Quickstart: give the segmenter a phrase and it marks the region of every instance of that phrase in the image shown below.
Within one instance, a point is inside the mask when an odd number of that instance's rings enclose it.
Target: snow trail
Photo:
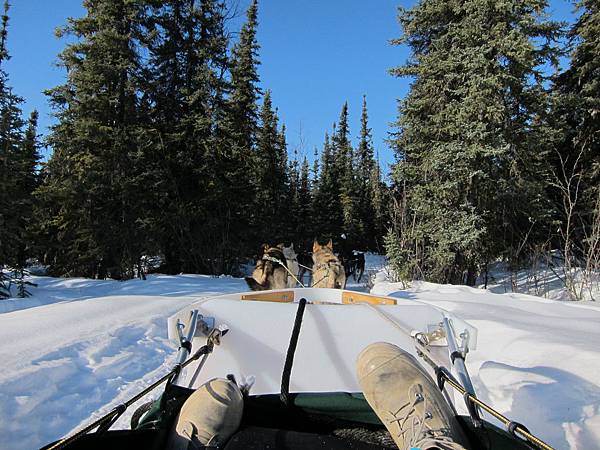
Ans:
[[[135,280],[123,283],[109,281],[56,279],[35,277],[41,288],[32,299],[25,299],[23,309],[0,314],[0,358],[3,368],[0,374],[0,448],[5,450],[38,448],[97,418],[165,374],[174,362],[175,345],[167,339],[166,318],[178,310],[201,297],[243,290],[246,283],[239,279],[196,276],[179,276],[175,277],[153,276],[146,282]],[[132,407],[117,425],[127,428],[129,417],[136,408]],[[37,302],[42,306],[30,306]]]

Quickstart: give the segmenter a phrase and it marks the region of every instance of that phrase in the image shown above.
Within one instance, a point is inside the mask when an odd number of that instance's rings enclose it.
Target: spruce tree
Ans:
[[[230,236],[232,216],[225,197],[230,191],[230,170],[239,170],[232,166],[227,137],[223,131],[226,111],[225,97],[230,85],[223,75],[229,68],[227,32],[225,28],[225,7],[222,2],[213,0],[170,0],[154,4],[145,22],[146,31],[144,44],[150,55],[150,62],[144,74],[145,82],[142,87],[145,93],[151,130],[148,147],[151,152],[144,165],[155,195],[154,208],[150,216],[149,226],[153,229],[164,259],[161,270],[169,273],[196,272],[224,273],[230,270],[231,257],[223,252],[235,238]]]
[[[3,67],[5,62],[9,57],[6,47],[9,4],[5,0],[0,33],[0,298],[11,296],[10,287],[11,283],[16,282],[19,288],[18,295],[22,297],[28,294],[24,285],[29,284],[23,280],[24,269],[31,244],[30,226],[33,215],[32,206],[32,193],[37,182],[36,169],[39,157],[37,153],[37,111],[32,113],[27,127],[24,132],[25,123],[22,118],[21,104],[23,100],[12,91],[8,84],[8,76]]]
[[[287,130],[285,124],[282,124],[278,134],[277,146],[279,167],[279,173],[283,174],[280,183],[280,188],[279,200],[280,210],[279,214],[282,222],[281,229],[282,237],[279,241],[286,242],[293,242],[295,230],[295,224],[296,216],[292,217],[293,213],[293,197],[297,192],[297,186],[292,186],[292,181],[289,172],[288,147],[286,134]],[[278,115],[278,109],[274,110]]]
[[[18,211],[16,215],[18,222],[19,237],[18,244],[18,249],[15,261],[16,268],[22,272],[26,266],[28,257],[33,256],[32,250],[34,237],[33,235],[35,226],[34,203],[34,192],[38,185],[38,167],[40,156],[38,152],[39,144],[37,131],[38,113],[35,109],[30,115],[20,148],[17,169],[18,178],[17,183],[17,205]]]
[[[258,229],[262,234],[258,238],[264,242],[271,240],[278,243],[288,238],[287,234],[288,230],[288,197],[289,187],[287,173],[287,147],[285,142],[284,131],[278,129],[278,119],[272,105],[270,91],[266,91],[260,114],[260,125],[257,135],[256,158],[256,176],[255,185],[257,186],[256,201],[260,214],[257,221]]]
[[[574,144],[585,151],[583,163],[586,167],[586,189],[592,198],[600,188],[600,122],[598,118],[600,114],[600,6],[597,2],[590,0],[582,0],[577,3],[577,7],[581,13],[570,34],[571,39],[577,44],[573,52],[570,68],[559,82],[559,88],[563,88],[567,93],[573,93],[577,96],[580,103],[577,108],[580,115],[577,130],[578,135]]]
[[[69,44],[59,57],[68,74],[67,83],[47,91],[59,122],[52,127],[48,141],[54,152],[46,168],[45,181],[39,192],[46,206],[44,229],[52,238],[46,254],[56,274],[122,278],[132,276],[142,254],[145,240],[141,233],[136,207],[145,194],[134,181],[139,134],[137,74],[139,69],[139,20],[144,7],[138,2],[100,0],[94,1],[84,1],[86,16],[79,19],[70,19],[68,25],[59,31],[59,36],[71,35],[77,38],[77,42]]]
[[[295,242],[300,245],[297,248],[304,249],[310,248],[314,231],[311,227],[312,223],[311,216],[311,206],[312,202],[311,193],[312,187],[310,179],[310,173],[309,164],[306,156],[303,160],[300,171],[297,195],[297,208],[296,210],[297,218],[296,222],[297,226],[295,233],[296,238]]]
[[[367,109],[366,96],[363,96],[363,102],[361,116],[361,126],[359,142],[356,154],[356,184],[357,188],[356,203],[356,211],[358,222],[358,227],[361,233],[362,239],[358,242],[363,248],[370,249],[375,249],[378,238],[377,234],[380,232],[375,225],[376,220],[374,206],[374,196],[378,195],[378,191],[380,180],[374,178],[375,163],[372,143],[371,130],[368,125],[368,113]]]
[[[313,186],[317,185],[316,184],[316,180],[318,180],[319,176],[319,152],[317,147],[315,145],[313,156],[312,177],[313,182],[314,180]]]
[[[570,30],[568,36],[573,46],[569,68],[557,76],[553,88],[554,109],[550,115],[550,124],[554,132],[554,154],[550,154],[554,173],[552,194],[556,202],[560,227],[560,238],[565,258],[572,258],[575,262],[583,260],[587,251],[594,218],[594,214],[600,193],[600,90],[600,7],[596,2],[584,0],[576,3],[580,14],[576,22]]]
[[[373,238],[371,241],[373,250],[380,253],[383,251],[383,239],[388,233],[387,229],[390,206],[389,190],[382,178],[379,162],[375,162],[370,175],[369,184],[369,197],[371,204],[370,208],[373,215],[371,223],[373,228]]]
[[[256,36],[258,24],[258,0],[253,0],[246,14],[246,21],[241,30],[239,40],[233,48],[231,74],[232,90],[229,102],[232,132],[234,136],[234,142],[242,149],[247,151],[253,148],[258,124],[258,112],[257,101],[261,91],[258,87],[259,78],[257,69],[259,64],[258,56],[259,46]]]
[[[223,253],[229,254],[226,258],[237,264],[234,260],[242,255],[250,255],[256,252],[257,237],[254,231],[258,229],[257,225],[260,221],[260,213],[256,209],[255,197],[258,187],[253,183],[255,164],[254,152],[256,145],[256,136],[258,128],[258,111],[257,100],[260,96],[259,79],[257,68],[259,64],[258,55],[259,46],[256,37],[258,22],[258,2],[254,0],[247,11],[246,20],[241,30],[238,42],[233,46],[230,64],[230,87],[224,113],[217,125],[217,146],[218,152],[215,167],[216,182],[220,193],[219,199],[213,211],[218,213],[222,229],[228,232],[218,240],[223,243]]]
[[[560,276],[573,300],[581,300],[587,287],[592,296],[594,280],[600,259],[600,229],[599,225],[600,209],[600,128],[598,117],[600,110],[600,64],[597,60],[600,56],[600,8],[596,2],[581,1],[576,4],[580,15],[568,33],[571,55],[569,68],[555,77],[552,93],[552,109],[544,116],[550,128],[546,145],[554,150],[549,156],[552,175],[548,190],[555,206],[555,223],[551,229],[549,241],[554,249],[559,249],[563,259]]]
[[[342,107],[338,124],[332,139],[332,143],[334,154],[334,169],[336,178],[339,184],[338,192],[339,198],[339,207],[341,211],[341,218],[339,218],[337,223],[339,228],[335,236],[340,238],[343,233],[346,237],[343,244],[349,248],[354,247],[359,243],[364,230],[362,230],[360,220],[357,214],[358,213],[359,189],[355,175],[354,152],[350,140],[350,134],[348,120],[348,105],[346,101]]]
[[[323,240],[331,238],[337,240],[343,232],[343,215],[340,196],[340,181],[338,173],[338,167],[333,145],[328,133],[326,133],[321,156],[321,161],[319,171],[319,178],[316,183],[314,190],[312,205],[312,216],[316,234],[314,237]]]
[[[424,0],[409,10],[400,10],[399,18],[404,35],[394,43],[410,45],[413,57],[405,64],[391,71],[394,75],[414,77],[410,92],[399,107],[398,132],[394,141],[398,160],[393,175],[403,214],[409,216],[396,238],[405,243],[412,276],[426,278],[433,281],[474,284],[478,267],[499,256],[515,260],[524,244],[540,239],[547,226],[549,204],[543,190],[548,171],[537,118],[546,106],[541,66],[556,54],[549,42],[556,36],[558,27],[542,18],[545,2],[512,0],[502,3],[471,0],[456,3],[439,0]]]

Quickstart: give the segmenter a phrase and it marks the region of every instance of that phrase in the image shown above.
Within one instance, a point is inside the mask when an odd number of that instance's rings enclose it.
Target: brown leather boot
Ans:
[[[360,385],[369,404],[391,434],[399,449],[406,450],[417,448],[424,450],[466,450],[465,446],[467,441],[453,412],[438,388],[430,377],[413,356],[392,344],[380,342],[369,345],[363,350],[357,359],[357,372]]]
[[[218,446],[224,444],[235,432],[239,428],[243,411],[243,397],[237,384],[227,379],[214,379],[209,381],[196,390],[185,402],[177,418],[168,440],[167,450],[186,450],[200,448],[204,446]]]

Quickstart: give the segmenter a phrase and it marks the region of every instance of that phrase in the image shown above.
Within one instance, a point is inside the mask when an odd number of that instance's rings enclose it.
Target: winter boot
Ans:
[[[466,450],[466,439],[452,410],[433,381],[412,355],[391,344],[380,342],[369,345],[363,350],[357,359],[357,372],[360,385],[367,401],[386,427],[400,450],[409,450],[415,448],[426,450]]]
[[[219,446],[224,444],[240,426],[243,410],[243,398],[239,388],[234,382],[224,379],[212,379],[196,390],[185,402],[177,418],[174,426],[170,434],[167,446],[167,450],[190,450],[202,448],[206,446]]]

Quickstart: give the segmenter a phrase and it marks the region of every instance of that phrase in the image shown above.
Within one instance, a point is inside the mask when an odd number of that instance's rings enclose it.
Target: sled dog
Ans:
[[[288,287],[288,272],[285,266],[286,262],[285,256],[280,248],[275,247],[271,247],[267,244],[263,244],[261,254],[259,254],[256,265],[251,277],[245,277],[245,281],[252,290],[260,290],[283,289]]]
[[[292,242],[288,248],[283,244],[277,245],[282,251],[286,259],[287,267],[293,276],[288,273],[288,283],[287,287],[292,288],[296,287],[297,282],[295,277],[302,281],[299,277],[299,273],[298,256],[294,249],[294,245]]]
[[[340,255],[340,259],[345,270],[345,274],[347,279],[348,279],[352,276],[356,282],[360,282],[365,270],[365,258],[364,253],[354,250],[348,255]]]
[[[333,247],[331,239],[325,246],[321,246],[316,239],[313,244],[313,287],[334,288],[344,288],[346,283],[346,278],[344,269],[338,258],[333,252]]]

